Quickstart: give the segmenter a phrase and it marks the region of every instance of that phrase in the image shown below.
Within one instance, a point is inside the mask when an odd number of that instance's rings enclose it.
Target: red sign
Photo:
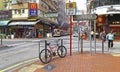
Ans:
[[[105,21],[104,16],[98,16],[97,21],[97,23],[104,23]]]
[[[38,7],[37,3],[29,3],[29,9],[38,9]]]

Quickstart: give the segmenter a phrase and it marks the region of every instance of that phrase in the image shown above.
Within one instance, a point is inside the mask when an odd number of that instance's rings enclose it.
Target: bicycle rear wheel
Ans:
[[[43,49],[39,54],[39,58],[41,62],[45,64],[50,62],[52,59],[52,55],[51,51],[47,49]]]
[[[66,56],[67,52],[67,50],[65,46],[58,46],[57,53],[60,58],[64,58]]]

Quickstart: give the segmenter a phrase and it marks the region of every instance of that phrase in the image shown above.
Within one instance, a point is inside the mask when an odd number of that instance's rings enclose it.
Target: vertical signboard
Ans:
[[[38,14],[38,7],[37,3],[29,3],[29,16],[37,16]]]

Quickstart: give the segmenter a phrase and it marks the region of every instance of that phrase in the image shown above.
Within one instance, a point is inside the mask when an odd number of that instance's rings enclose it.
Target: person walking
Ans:
[[[91,40],[94,40],[94,31],[91,31]]]
[[[110,31],[110,33],[108,33],[106,37],[108,40],[108,49],[111,48],[113,48],[113,44],[114,36],[113,31]]]
[[[102,42],[106,42],[106,32],[104,31],[100,33],[100,38],[104,41]]]

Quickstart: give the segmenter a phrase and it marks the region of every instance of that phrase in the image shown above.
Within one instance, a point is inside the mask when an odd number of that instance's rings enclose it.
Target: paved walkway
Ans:
[[[120,54],[113,54],[115,55],[108,54],[98,54],[92,55],[89,53],[85,53],[81,54],[73,54],[72,56],[68,56],[64,58],[55,57],[50,64],[54,65],[56,67],[50,72],[120,72]],[[47,65],[46,63],[46,65],[41,63],[40,61],[37,61],[32,63],[17,69],[14,71],[12,72],[49,72],[45,70],[42,68]]]

